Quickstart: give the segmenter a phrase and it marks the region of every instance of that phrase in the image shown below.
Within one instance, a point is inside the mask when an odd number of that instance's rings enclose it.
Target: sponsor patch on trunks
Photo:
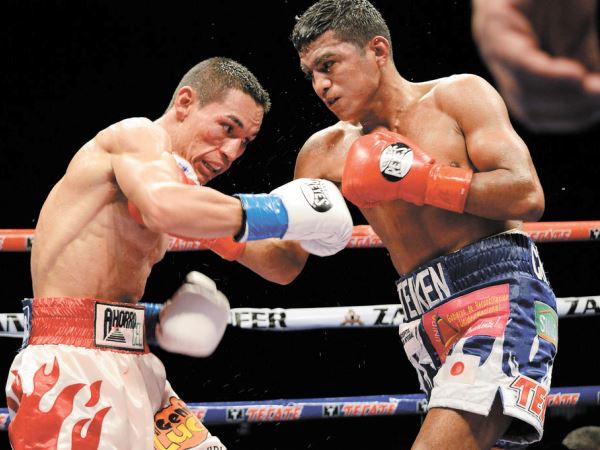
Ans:
[[[515,406],[531,415],[543,426],[547,404],[546,398],[549,392],[548,388],[532,379],[523,375],[518,375],[510,385],[509,388],[515,392]]]
[[[157,412],[154,417],[154,449],[175,450],[179,450],[195,448],[207,439],[209,434],[208,431],[200,421],[190,410],[184,402],[178,398],[173,396],[169,398],[169,404]]]
[[[144,351],[144,309],[140,308],[101,303],[95,303],[95,310],[94,342],[97,347],[105,347],[123,350],[138,351]]]
[[[539,337],[551,343],[556,347],[558,343],[558,317],[556,312],[550,307],[544,303],[535,300],[535,318],[536,330]]]
[[[458,297],[431,310],[424,315],[422,321],[423,327],[442,363],[456,342],[460,339],[478,335],[499,337],[503,335],[510,314],[509,297],[509,283],[489,286]]]

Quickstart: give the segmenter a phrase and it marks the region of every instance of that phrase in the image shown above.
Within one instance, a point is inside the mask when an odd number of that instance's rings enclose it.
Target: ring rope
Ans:
[[[424,394],[400,394],[396,395],[382,395],[295,399],[195,403],[188,403],[189,409],[206,425],[216,425],[292,421],[315,419],[423,414],[427,411],[427,402]],[[597,406],[600,402],[600,386],[553,387],[546,397],[547,407],[552,408],[558,407]],[[7,408],[0,408],[0,430],[7,430],[10,419]]]
[[[396,328],[401,322],[401,308],[399,304],[382,304],[378,305],[331,307],[301,308],[234,308],[230,309],[229,325],[236,328],[256,330],[266,330],[289,331],[331,328]],[[565,318],[600,315],[600,296],[590,296],[586,297],[573,297],[557,298],[557,309],[559,318]],[[23,338],[26,324],[23,313],[0,313],[0,337]],[[151,307],[160,309],[164,305],[149,303]]]
[[[523,224],[523,230],[536,242],[600,241],[600,221],[571,221],[569,222],[528,222]],[[0,252],[30,252],[34,237],[35,229],[0,229]],[[346,248],[381,248],[384,244],[369,225],[355,225],[353,229],[353,234]],[[206,250],[206,246],[199,240],[188,240],[171,236],[168,246],[168,251],[185,251]]]

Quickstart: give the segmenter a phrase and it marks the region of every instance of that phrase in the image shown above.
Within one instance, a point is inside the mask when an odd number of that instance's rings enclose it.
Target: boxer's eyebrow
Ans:
[[[301,71],[307,76],[310,77],[312,73],[313,69],[310,67],[316,67],[318,68],[323,61],[335,55],[335,53],[333,52],[328,52],[321,55],[315,59],[312,63],[307,65],[301,63],[300,66]]]
[[[335,54],[332,52],[328,52],[320,56],[315,60],[313,64],[314,66],[318,66],[322,61],[329,58]]]
[[[232,114],[225,115],[242,129],[244,129],[244,125],[240,119],[236,116]]]

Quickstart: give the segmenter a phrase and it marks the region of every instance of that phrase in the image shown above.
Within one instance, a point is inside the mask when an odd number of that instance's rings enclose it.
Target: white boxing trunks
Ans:
[[[24,301],[24,311],[29,323],[29,334],[24,341],[24,346],[13,361],[6,386],[7,403],[10,413],[9,438],[14,450],[29,449],[87,449],[118,450],[183,449],[226,450],[218,438],[210,434],[200,421],[177,396],[166,379],[165,368],[158,358],[149,352],[144,333],[144,307],[83,298],[40,298]]]

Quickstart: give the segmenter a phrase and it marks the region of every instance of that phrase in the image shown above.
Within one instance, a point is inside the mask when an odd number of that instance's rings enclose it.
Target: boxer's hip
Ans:
[[[24,301],[24,310],[28,323],[29,333],[21,350],[12,363],[6,386],[7,403],[11,417],[9,436],[14,448],[57,448],[124,449],[137,448],[147,450],[153,449],[154,414],[162,408],[169,397],[175,395],[166,379],[165,367],[148,349],[143,337],[144,307],[85,298],[37,298]]]
[[[456,295],[496,281],[523,276],[533,278],[548,286],[548,282],[536,246],[528,236],[519,232],[505,232],[474,242],[453,253],[430,260],[396,282],[404,322],[409,322],[420,318],[429,311]]]
[[[27,330],[23,345],[69,345],[85,348],[137,354],[144,354],[149,352],[145,334],[145,314],[143,305],[135,305],[88,298],[80,298],[54,297],[27,299],[23,300],[23,309],[27,324]]]
[[[398,281],[398,289],[404,313],[404,322],[400,326],[400,334],[407,356],[417,371],[421,387],[429,399],[429,407],[447,407],[483,415],[488,414],[499,391],[502,399],[504,413],[528,425],[521,430],[509,429],[504,439],[521,444],[538,440],[542,435],[545,407],[542,402],[549,390],[553,361],[556,354],[558,338],[558,318],[556,312],[556,300],[546,278],[535,244],[526,236],[520,233],[504,233],[475,242],[456,252],[433,260]],[[527,389],[535,391],[538,397],[534,406],[526,409],[520,405]]]

